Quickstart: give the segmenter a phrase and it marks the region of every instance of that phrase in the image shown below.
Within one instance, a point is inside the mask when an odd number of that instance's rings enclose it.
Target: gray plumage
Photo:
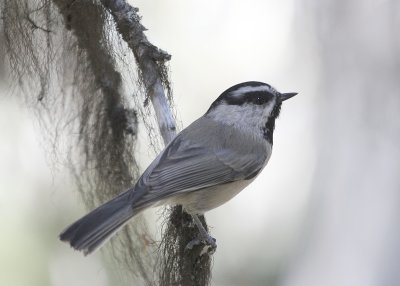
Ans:
[[[153,205],[168,204],[181,204],[192,215],[201,214],[226,202],[248,185],[259,173],[267,163],[272,151],[272,138],[265,140],[265,126],[272,126],[270,120],[274,120],[278,116],[281,102],[280,94],[266,84],[254,82],[248,82],[229,89],[218,98],[206,114],[191,124],[174,138],[151,164],[142,175],[135,186],[112,200],[97,208],[70,226],[60,234],[60,239],[69,242],[72,247],[87,254],[95,250],[132,217],[142,210]],[[248,95],[255,93],[266,93],[261,102],[254,103],[250,101]],[[277,115],[273,113],[278,105]]]

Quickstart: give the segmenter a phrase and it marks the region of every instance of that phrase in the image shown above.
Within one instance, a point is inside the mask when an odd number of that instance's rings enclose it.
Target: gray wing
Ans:
[[[231,144],[235,133],[232,129],[226,128],[221,128],[211,122],[203,119],[194,123],[177,136],[166,148],[144,173],[137,184],[136,188],[140,203],[145,203],[160,200],[178,193],[198,190],[207,187],[245,179],[249,179],[258,174],[268,156],[265,146],[255,146],[252,144],[255,148],[250,149],[247,141],[252,139],[245,136],[239,138],[242,142],[235,141],[237,148]],[[231,140],[225,142],[220,138],[228,138]],[[200,126],[203,129],[199,132]]]

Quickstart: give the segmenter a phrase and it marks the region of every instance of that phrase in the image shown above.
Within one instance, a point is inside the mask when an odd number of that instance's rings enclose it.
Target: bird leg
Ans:
[[[191,249],[196,245],[203,243],[207,246],[209,250],[206,251],[210,251],[214,252],[217,246],[216,243],[216,239],[209,235],[207,231],[200,220],[197,215],[193,214],[191,214],[192,217],[199,231],[199,237],[196,238],[189,242],[187,246],[186,245],[186,249]]]

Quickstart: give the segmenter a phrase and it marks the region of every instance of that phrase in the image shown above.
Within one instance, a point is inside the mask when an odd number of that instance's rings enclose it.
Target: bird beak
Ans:
[[[298,93],[293,92],[291,93],[284,93],[280,94],[280,97],[282,101],[284,101],[298,94]]]

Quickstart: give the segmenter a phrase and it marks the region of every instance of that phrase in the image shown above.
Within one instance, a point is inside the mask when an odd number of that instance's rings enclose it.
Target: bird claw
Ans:
[[[196,238],[192,240],[186,245],[185,250],[192,250],[194,246],[199,245],[203,242],[198,238]]]
[[[217,247],[215,238],[211,237],[196,214],[192,214],[192,217],[195,224],[196,224],[199,231],[198,235],[196,238],[189,242],[185,248],[185,250],[189,250],[193,249],[193,247],[197,245],[204,244],[204,246],[200,252],[200,256],[201,256],[206,253],[213,254],[216,250]]]
[[[205,253],[214,253],[217,247],[216,241],[217,240],[209,235],[205,236],[207,237],[202,237],[200,238],[198,237],[189,242],[185,248],[185,250],[192,250],[194,246],[204,244],[204,247],[200,254],[201,255]]]

